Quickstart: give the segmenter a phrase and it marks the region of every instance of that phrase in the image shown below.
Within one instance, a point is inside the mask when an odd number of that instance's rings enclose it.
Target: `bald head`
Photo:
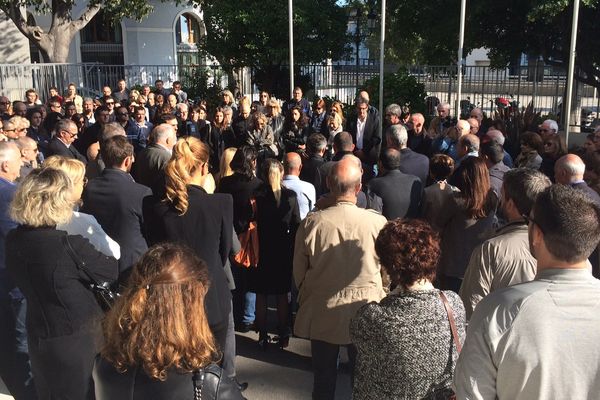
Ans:
[[[331,192],[336,198],[356,201],[356,196],[361,187],[361,183],[362,171],[360,167],[360,160],[353,156],[347,156],[336,163],[331,169],[327,180],[328,186]]]
[[[555,179],[557,183],[568,185],[582,180],[585,172],[585,165],[581,158],[574,154],[567,154],[556,161],[555,166]]]
[[[456,125],[459,135],[459,137],[469,134],[471,130],[471,127],[468,121],[464,120],[459,120]]]
[[[503,146],[505,142],[505,138],[502,132],[498,130],[491,128],[486,132],[486,136],[492,141],[502,146]]]
[[[294,152],[290,152],[285,155],[284,162],[284,171],[285,175],[290,175],[299,176],[301,171],[302,163],[301,157],[298,153]]]

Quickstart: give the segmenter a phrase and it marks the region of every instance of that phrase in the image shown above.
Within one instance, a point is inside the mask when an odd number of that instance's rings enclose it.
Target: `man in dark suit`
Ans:
[[[584,180],[585,165],[581,158],[574,154],[567,154],[556,161],[554,169],[556,183],[567,185],[584,192],[595,202],[600,205],[600,196],[597,192],[590,188]]]
[[[315,187],[317,199],[318,198],[325,193],[329,192],[326,181],[332,166],[344,156],[348,154],[353,155],[354,145],[352,137],[348,132],[339,132],[334,138],[333,144],[334,154],[332,160],[324,163],[318,167],[314,180],[312,182]]]
[[[87,159],[73,146],[73,142],[77,139],[78,133],[78,129],[75,123],[68,119],[60,119],[55,126],[55,135],[48,144],[48,155],[57,155],[79,160],[87,164]]]
[[[81,154],[87,155],[87,151],[90,145],[91,145],[99,140],[102,130],[103,126],[108,123],[109,119],[109,109],[105,106],[101,106],[96,109],[94,113],[95,117],[95,123],[88,128],[84,130],[80,137],[74,142],[74,145]]]
[[[373,167],[377,164],[378,157],[380,152],[382,140],[378,130],[379,122],[379,117],[374,113],[369,113],[369,107],[368,100],[360,96],[355,101],[357,114],[356,118],[349,119],[348,124],[348,132],[352,135],[355,146],[354,153],[362,162],[364,171],[363,177],[364,181],[370,179],[374,173]]]
[[[371,180],[368,185],[368,191],[374,193],[382,199],[383,205],[383,215],[389,220],[397,218],[417,218],[419,215],[420,205],[423,192],[423,185],[419,178],[415,176],[402,173],[399,169],[401,164],[401,152],[395,149],[389,148],[382,153],[379,163],[381,175]]]
[[[100,150],[101,156],[106,166],[101,176],[90,180],[83,194],[83,204],[82,212],[92,214],[109,236],[113,238],[121,247],[121,257],[119,261],[119,268],[121,272],[130,268],[147,249],[147,245],[144,235],[144,223],[142,209],[144,199],[152,194],[149,188],[135,182],[129,173],[134,160],[133,147],[124,136],[114,136],[104,142]]]
[[[165,167],[171,156],[173,147],[177,140],[175,128],[168,124],[160,124],[150,133],[149,140],[150,144],[138,154],[132,169],[132,174],[136,182],[151,188],[154,195],[160,197],[164,192],[164,177],[163,172]]]
[[[386,131],[386,147],[398,150],[401,154],[400,165],[399,170],[404,173],[418,177],[421,181],[423,185],[426,185],[429,169],[429,159],[425,156],[414,151],[407,147],[408,138],[408,134],[405,127],[400,124],[396,124],[389,127]]]
[[[319,133],[315,133],[308,137],[306,145],[306,150],[308,157],[308,159],[302,163],[302,169],[300,172],[300,179],[307,182],[313,183],[317,175],[318,168],[325,163],[324,154],[327,147],[327,141],[323,135]]]

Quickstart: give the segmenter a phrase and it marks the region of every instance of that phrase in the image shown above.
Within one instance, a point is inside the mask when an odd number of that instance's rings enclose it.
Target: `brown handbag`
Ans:
[[[256,219],[257,212],[256,201],[253,197],[250,201],[252,209],[253,216],[249,223],[248,230],[238,235],[241,247],[241,249],[239,253],[234,256],[234,261],[240,265],[247,268],[253,267],[257,267],[259,260],[259,242]]]

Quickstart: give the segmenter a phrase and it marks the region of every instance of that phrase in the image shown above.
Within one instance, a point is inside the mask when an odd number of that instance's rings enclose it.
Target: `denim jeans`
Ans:
[[[248,269],[236,265],[232,265],[232,271],[234,278],[236,288],[233,292],[233,299],[234,319],[236,324],[252,324],[255,319],[255,312],[256,294],[248,291]]]

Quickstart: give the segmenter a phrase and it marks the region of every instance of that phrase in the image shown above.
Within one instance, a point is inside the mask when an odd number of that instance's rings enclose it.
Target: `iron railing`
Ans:
[[[0,65],[0,92],[13,100],[22,99],[27,88],[35,88],[44,100],[51,86],[56,86],[62,92],[71,81],[77,85],[81,94],[85,96],[100,95],[103,84],[115,87],[119,79],[125,79],[129,87],[145,84],[153,85],[156,79],[163,80],[167,88],[176,80],[181,80],[185,86],[198,68],[204,71],[209,83],[215,83],[222,87],[236,88],[235,92],[249,95],[256,100],[260,89],[256,81],[257,70],[247,69],[233,71],[217,64],[199,65],[111,65],[82,63],[78,64],[40,64]],[[461,72],[463,76],[462,99],[482,108],[489,114],[495,110],[495,98],[506,97],[517,101],[522,107],[532,101],[536,112],[556,115],[560,113],[566,85],[566,75],[563,70],[535,65],[496,69],[485,66],[464,66]],[[297,65],[295,70],[296,80],[307,87],[305,91],[307,95],[329,96],[351,104],[360,85],[380,72],[377,63],[364,63],[358,68],[350,63],[329,63]],[[416,66],[402,67],[419,82],[423,84],[428,95],[453,105],[456,100],[457,66]],[[597,117],[600,106],[600,99],[596,89],[587,85],[577,84],[575,102],[581,114],[577,121],[588,122]],[[289,85],[283,82],[274,82],[273,92],[287,93]],[[396,71],[401,67],[386,65],[386,72]]]

